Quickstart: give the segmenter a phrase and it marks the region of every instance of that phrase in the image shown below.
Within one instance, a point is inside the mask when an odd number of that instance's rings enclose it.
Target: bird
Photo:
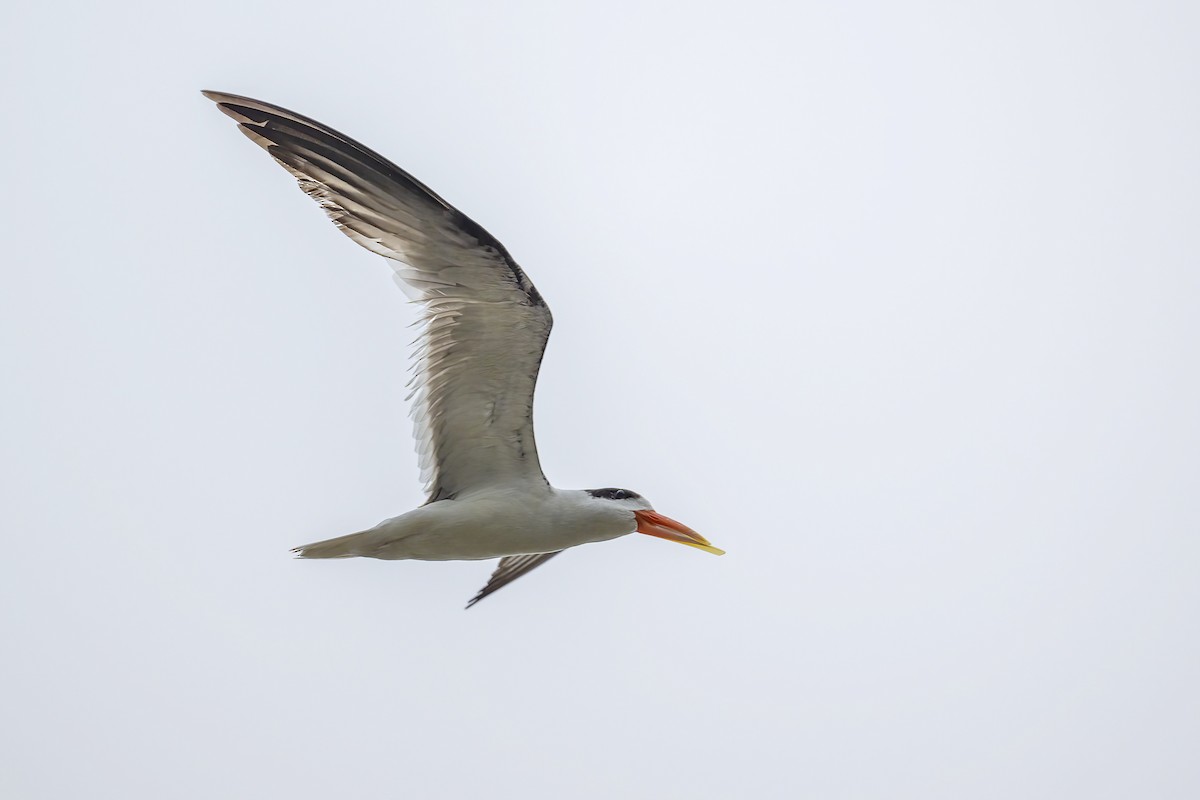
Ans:
[[[501,241],[407,172],[355,140],[323,124],[279,106],[235,94],[202,91],[248,137],[293,176],[342,233],[366,249],[387,259],[397,284],[420,308],[420,336],[412,358],[411,411],[426,502],[413,510],[357,532],[293,548],[299,559],[367,557],[388,560],[501,560],[484,587],[467,603],[468,608],[571,547],[614,539],[637,532],[721,555],[725,553],[692,529],[656,511],[642,495],[624,488],[560,489],[551,485],[542,472],[535,441],[532,416],[535,385],[553,321],[549,306]]]

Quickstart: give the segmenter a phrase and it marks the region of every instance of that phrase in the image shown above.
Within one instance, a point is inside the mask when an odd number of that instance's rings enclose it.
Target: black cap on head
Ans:
[[[633,499],[642,499],[640,495],[630,490],[615,488],[603,488],[601,489],[592,489],[586,490],[589,494],[596,498],[616,500]]]

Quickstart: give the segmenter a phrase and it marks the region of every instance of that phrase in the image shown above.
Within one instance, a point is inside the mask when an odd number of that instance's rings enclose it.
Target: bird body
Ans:
[[[518,486],[488,488],[459,499],[438,501],[384,521],[369,530],[297,548],[298,554],[306,558],[332,558],[360,556],[389,560],[409,559],[428,560],[482,560],[517,554],[542,553],[616,538],[633,532],[638,525],[633,511],[650,508],[641,498],[617,502],[597,500],[584,490],[560,490],[553,487]]]
[[[301,558],[369,557],[382,559],[459,560],[502,558],[498,567],[472,604],[570,547],[639,532],[721,554],[694,530],[658,513],[637,493],[623,489],[560,490],[551,486],[541,471],[533,430],[533,396],[544,350],[553,322],[548,306],[522,269],[496,238],[401,168],[347,136],[316,121],[271,104],[236,95],[204,92],[244,133],[283,166],[350,239],[387,259],[402,290],[422,307],[422,332],[414,359],[412,406],[419,461],[429,497],[425,505],[367,530],[295,548]]]

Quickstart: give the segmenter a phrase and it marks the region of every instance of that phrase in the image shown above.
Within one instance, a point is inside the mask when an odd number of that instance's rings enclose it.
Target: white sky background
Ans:
[[[890,3],[681,5],[226,2],[11,5],[2,31],[4,288],[0,295],[0,505],[5,512],[0,580],[0,796],[15,798],[641,798],[1193,798],[1200,794],[1200,580],[1200,231],[1200,8],[1193,3]],[[557,315],[536,403],[543,466],[559,487],[632,487],[730,552],[722,559],[641,536],[574,550],[464,613],[492,563],[294,562],[289,546],[361,529],[422,502],[403,389],[413,312],[386,265],[339,234],[288,177],[197,92],[203,87],[257,96],[332,124],[405,167],[498,236],[531,275]]]

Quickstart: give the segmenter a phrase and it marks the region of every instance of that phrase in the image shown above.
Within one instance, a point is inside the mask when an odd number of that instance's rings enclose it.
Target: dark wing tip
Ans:
[[[485,229],[410,174],[378,153],[331,127],[278,105],[240,95],[210,90],[201,90],[202,95],[217,104],[218,109],[238,123],[244,134],[273,154],[271,147],[282,144],[274,139],[289,133],[298,135],[305,140],[304,146],[313,144],[312,139],[346,158],[352,159],[354,169],[369,169],[449,213],[453,224],[480,244],[493,249],[510,271],[513,281],[533,306],[547,306],[543,298],[500,241]],[[272,131],[272,136],[263,136],[264,131]]]
[[[478,591],[471,599],[463,609],[468,610],[483,599],[509,583],[515,576],[506,580],[496,580],[496,573],[493,573],[492,577],[487,584]],[[500,572],[499,567],[496,572]]]
[[[201,94],[208,99],[217,103],[242,103],[254,105],[263,105],[267,106],[271,105],[255,99],[240,95],[212,90],[201,90]]]
[[[209,90],[201,90],[201,94],[206,98],[220,105],[235,104],[262,105],[261,101],[257,101],[247,97],[234,94]]]

